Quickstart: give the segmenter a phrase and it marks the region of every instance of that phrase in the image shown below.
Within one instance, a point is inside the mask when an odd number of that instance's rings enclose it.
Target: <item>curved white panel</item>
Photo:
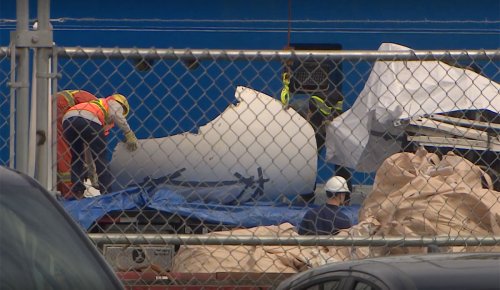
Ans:
[[[116,179],[115,189],[135,183],[142,183],[146,179],[151,178],[170,186],[184,186],[196,188],[207,187],[216,189],[238,184],[244,189],[239,198],[243,201],[255,199],[260,200],[277,200],[281,195],[292,196],[313,191],[316,178],[317,164],[317,150],[313,127],[292,108],[284,110],[280,102],[266,94],[244,87],[237,87],[235,95],[239,103],[228,107],[224,112],[211,122],[200,128],[197,134],[187,133],[161,138],[139,140],[139,149],[130,154],[121,143],[116,147],[111,164],[111,170]]]

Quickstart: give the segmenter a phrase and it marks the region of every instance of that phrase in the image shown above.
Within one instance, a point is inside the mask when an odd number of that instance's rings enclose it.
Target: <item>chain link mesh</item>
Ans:
[[[10,140],[9,136],[10,128],[10,104],[9,89],[8,83],[10,79],[10,59],[8,56],[6,47],[0,47],[0,89],[0,111],[0,165],[7,166],[9,165],[9,156]]]
[[[361,54],[304,52],[303,56],[276,52],[106,49],[58,48],[59,81],[57,90],[86,90],[100,99],[119,93],[127,97],[131,109],[126,121],[137,138],[138,149],[130,153],[125,146],[135,141],[116,125],[107,136],[95,137],[103,131],[98,125],[85,141],[75,135],[67,140],[71,146],[83,141],[96,158],[99,141],[105,140],[109,167],[93,169],[90,160],[82,160],[81,180],[86,182],[84,196],[68,191],[66,207],[89,233],[122,279],[130,285],[252,285],[273,286],[289,275],[330,262],[409,253],[480,251],[498,251],[500,203],[499,172],[499,119],[496,113],[477,107],[467,94],[473,87],[482,90],[474,99],[486,95],[486,90],[497,91],[484,107],[498,108],[499,55],[445,54],[437,61],[431,52],[420,58],[389,56],[368,51]],[[367,90],[382,99],[392,96],[400,109],[406,105],[401,92],[392,90],[392,83],[403,82],[408,75],[394,69],[391,63],[404,63],[411,75],[435,82],[435,87],[403,88],[409,90],[428,89],[429,102],[439,108],[447,102],[457,102],[452,113],[427,115],[401,120],[405,133],[382,132],[380,138],[402,146],[396,153],[380,147],[387,156],[374,173],[362,173],[327,161],[325,142],[341,112],[334,109],[340,103],[344,112],[354,108],[374,73],[379,81]],[[345,176],[352,191],[344,216],[349,216],[353,225],[333,236],[299,235],[296,230],[309,206],[321,207],[326,199],[324,184],[334,174]],[[459,73],[464,74],[469,85],[465,87],[458,83],[449,88],[445,81]],[[111,174],[111,191],[105,195],[99,194],[108,184],[97,177],[104,169]],[[289,104],[282,104],[284,72],[290,77]],[[360,144],[368,137],[354,135],[362,123],[351,124],[352,138]],[[440,86],[450,98],[439,103],[435,98]],[[464,91],[460,100],[451,99],[457,90]],[[375,71],[377,59],[382,59],[382,71]],[[459,109],[464,100],[469,103],[469,110]],[[435,69],[429,70],[428,62],[435,62]],[[439,78],[433,71],[445,70]],[[310,101],[316,95],[321,103]],[[397,76],[387,82],[390,73]],[[377,107],[375,102],[364,107]],[[332,110],[326,114],[320,108]]]

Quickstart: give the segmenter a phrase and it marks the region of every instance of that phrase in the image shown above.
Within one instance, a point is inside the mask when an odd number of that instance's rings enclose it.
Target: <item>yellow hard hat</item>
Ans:
[[[124,96],[120,94],[114,94],[110,96],[110,97],[122,105],[124,112],[123,110],[123,115],[126,116],[127,116],[130,110],[130,107],[128,102],[125,96]]]

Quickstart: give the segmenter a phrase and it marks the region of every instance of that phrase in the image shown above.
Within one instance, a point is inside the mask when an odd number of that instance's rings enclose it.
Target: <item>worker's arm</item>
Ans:
[[[343,212],[339,211],[336,214],[334,221],[334,224],[335,228],[340,229],[347,229],[352,227],[351,219],[345,214]]]
[[[131,151],[135,151],[138,146],[136,137],[134,133],[131,129],[123,113],[123,107],[117,102],[113,100],[108,101],[109,110],[109,114],[110,118],[112,118],[114,123],[121,129],[125,136],[126,140],[127,149]]]
[[[315,225],[313,219],[313,217],[310,211],[308,211],[304,216],[298,228],[298,234],[301,235],[315,235],[316,233]]]

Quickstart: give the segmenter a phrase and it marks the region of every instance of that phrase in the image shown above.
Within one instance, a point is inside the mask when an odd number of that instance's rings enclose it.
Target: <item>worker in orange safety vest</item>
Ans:
[[[137,139],[127,122],[126,117],[130,111],[130,107],[126,97],[120,94],[114,94],[106,98],[103,98],[85,103],[78,104],[70,108],[63,117],[63,134],[70,147],[72,157],[71,168],[71,181],[73,184],[71,190],[74,197],[78,199],[82,198],[86,188],[84,182],[86,176],[84,150],[86,144],[88,146],[92,159],[95,164],[99,187],[101,194],[106,194],[112,192],[112,177],[109,171],[109,162],[106,137],[109,133],[110,129],[116,124],[123,132],[126,138],[125,145],[129,151],[134,151],[138,148]]]
[[[71,155],[69,147],[63,135],[62,120],[65,113],[73,106],[82,103],[97,100],[96,96],[84,90],[65,90],[59,92],[56,94],[57,110],[57,190],[61,193],[63,197],[68,198],[71,193],[70,189],[72,185],[71,180]]]

